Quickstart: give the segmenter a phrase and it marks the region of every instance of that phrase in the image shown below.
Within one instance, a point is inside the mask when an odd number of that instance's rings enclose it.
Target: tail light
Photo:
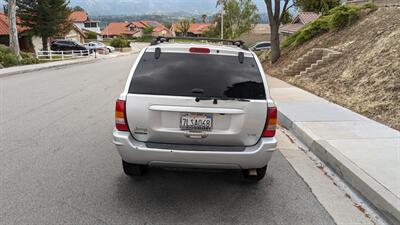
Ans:
[[[189,52],[192,53],[201,53],[206,54],[210,53],[210,49],[208,48],[203,48],[193,47],[189,49]]]
[[[262,135],[262,137],[274,137],[276,132],[277,120],[277,108],[275,107],[268,107],[267,114],[267,118],[266,122]]]
[[[115,125],[117,130],[122,131],[129,131],[129,130],[126,118],[125,109],[125,101],[123,100],[118,100],[116,101],[115,116]]]

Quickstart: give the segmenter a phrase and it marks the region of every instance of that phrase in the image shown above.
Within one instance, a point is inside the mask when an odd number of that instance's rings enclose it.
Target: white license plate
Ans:
[[[198,113],[181,113],[180,126],[181,130],[211,130],[212,128],[213,117],[212,114]]]

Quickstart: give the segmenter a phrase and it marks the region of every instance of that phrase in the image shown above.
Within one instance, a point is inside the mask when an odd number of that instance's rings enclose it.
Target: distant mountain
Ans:
[[[143,19],[156,19],[153,17],[162,16],[161,21],[168,22],[174,21],[182,17],[192,17],[200,18],[202,14],[206,14],[210,17],[221,9],[216,8],[216,4],[217,0],[70,0],[71,7],[80,6],[88,12],[92,18],[103,19],[106,23],[110,20],[123,21],[133,19],[137,17]],[[267,23],[266,8],[264,0],[252,0],[258,7],[261,18],[261,23]],[[0,7],[3,8],[4,0],[0,0]]]
[[[131,15],[154,14],[167,14],[181,12],[181,13],[198,14],[212,14],[217,12],[216,3],[217,0],[71,0],[71,6],[75,6],[79,5],[90,13],[90,15],[96,16],[101,15]],[[264,0],[253,0],[259,9],[260,13],[264,13],[266,10]]]

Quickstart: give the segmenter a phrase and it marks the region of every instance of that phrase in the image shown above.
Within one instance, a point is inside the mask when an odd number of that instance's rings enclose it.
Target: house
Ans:
[[[138,22],[112,22],[106,26],[101,33],[102,37],[106,39],[111,38],[117,37],[119,36],[128,38],[132,37],[136,37],[143,36],[143,31],[146,26],[145,25]]]
[[[239,37],[237,38],[241,40],[242,40],[249,45],[253,45],[259,42],[265,41],[269,41],[271,36],[270,25],[268,24],[255,24],[253,28],[250,31],[243,34]]]
[[[70,20],[74,25],[74,27],[76,27],[85,33],[89,32],[93,32],[97,34],[97,39],[100,40],[102,39],[100,27],[100,21],[97,21],[91,20],[87,12],[85,11],[75,11],[73,12],[72,12],[69,18],[70,18]]]
[[[191,23],[186,35],[187,36],[198,37],[202,37],[206,31],[208,31],[213,24],[203,23]],[[183,33],[177,28],[177,24],[175,22],[171,27],[171,35],[174,36],[183,36]]]
[[[100,34],[105,38],[113,38],[117,36],[120,36],[128,38],[133,37],[141,37],[145,35],[146,28],[153,28],[151,35],[154,36],[169,36],[171,31],[162,24],[156,21],[152,21],[144,20],[145,21],[125,22],[113,22],[107,25]]]
[[[319,18],[320,14],[319,16],[317,13],[311,12],[300,12],[293,20],[291,23],[287,24],[284,25],[280,27],[280,33],[285,36],[289,36],[299,30],[307,24]]]
[[[270,25],[268,24],[256,24],[250,33],[257,35],[269,35],[271,33],[270,30]]]
[[[85,33],[84,30],[80,29],[77,25],[73,24],[72,27],[72,29],[66,34],[62,37],[62,39],[71,40],[81,43],[85,43],[85,39],[87,38]]]
[[[145,25],[146,27],[153,28],[152,36],[170,36],[170,30],[162,24],[157,21],[153,21],[145,20],[139,22]]]
[[[33,51],[33,46],[29,43],[31,43],[31,36],[26,33],[27,29],[21,26],[17,25],[18,37],[20,48],[23,51]],[[9,31],[8,18],[5,14],[0,12],[0,44],[4,45],[9,46]],[[18,17],[17,20],[18,22]]]

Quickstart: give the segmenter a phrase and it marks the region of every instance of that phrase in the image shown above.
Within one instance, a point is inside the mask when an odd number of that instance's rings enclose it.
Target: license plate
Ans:
[[[213,119],[212,114],[198,113],[181,113],[180,126],[181,130],[210,130],[212,129],[212,125]]]

